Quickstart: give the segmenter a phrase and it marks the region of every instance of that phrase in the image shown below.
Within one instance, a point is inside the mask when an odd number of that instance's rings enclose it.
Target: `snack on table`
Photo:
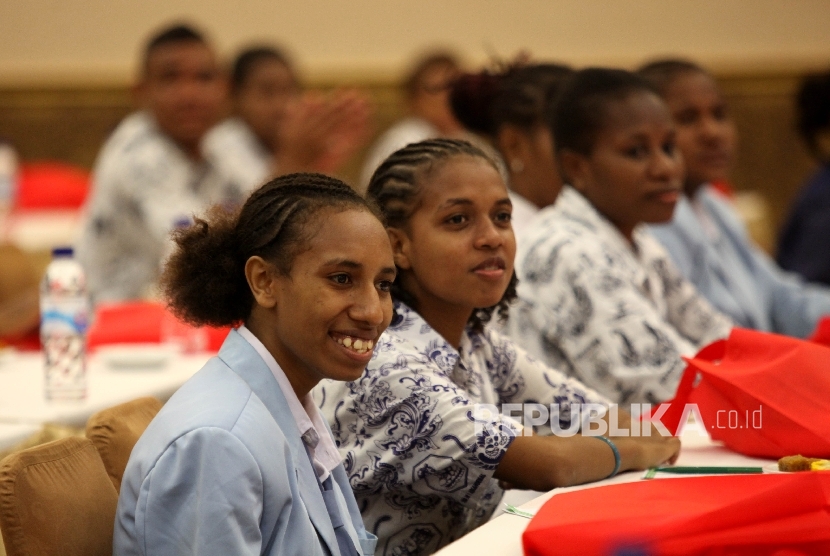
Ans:
[[[830,470],[830,460],[826,460],[817,458],[809,458],[799,455],[787,456],[778,460],[778,467],[780,471],[792,472],[803,471],[813,471]]]

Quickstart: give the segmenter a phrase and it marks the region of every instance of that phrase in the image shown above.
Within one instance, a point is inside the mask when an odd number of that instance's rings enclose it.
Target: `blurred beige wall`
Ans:
[[[0,84],[127,83],[131,78],[138,50],[148,31],[177,17],[191,20],[209,30],[223,54],[229,55],[242,44],[256,39],[273,40],[290,46],[310,80],[393,78],[409,58],[424,47],[436,43],[457,48],[471,64],[481,64],[493,53],[506,58],[526,47],[538,58],[558,59],[578,65],[593,63],[633,65],[655,55],[680,54],[696,59],[719,71],[755,71],[761,68],[818,67],[830,61],[830,2],[823,0],[270,0],[0,0]]]

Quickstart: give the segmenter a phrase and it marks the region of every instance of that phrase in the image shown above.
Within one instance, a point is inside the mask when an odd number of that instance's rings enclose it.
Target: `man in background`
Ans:
[[[169,249],[169,234],[176,226],[188,223],[193,215],[216,203],[235,205],[243,200],[242,188],[233,178],[222,174],[203,156],[202,141],[206,133],[220,118],[226,95],[226,84],[212,47],[202,33],[187,25],[175,25],[160,31],[151,38],[144,49],[139,81],[134,90],[141,109],[124,119],[109,138],[100,152],[94,170],[92,191],[86,207],[87,219],[78,248],[78,256],[86,271],[90,292],[94,302],[138,299],[150,294],[158,276],[160,264]]]

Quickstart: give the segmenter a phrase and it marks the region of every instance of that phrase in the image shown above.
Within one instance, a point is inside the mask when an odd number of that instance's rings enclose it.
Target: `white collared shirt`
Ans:
[[[225,120],[214,127],[207,133],[203,142],[204,157],[226,175],[235,177],[244,193],[248,194],[263,185],[272,175],[275,167],[272,154],[267,150],[247,124],[241,118],[233,117]]]
[[[511,222],[517,243],[518,245],[527,230],[529,224],[539,212],[539,208],[534,204],[516,192],[511,190],[509,195],[513,207]]]
[[[262,358],[271,371],[286,398],[289,408],[300,433],[302,439],[311,454],[313,465],[320,481],[325,481],[329,476],[330,472],[341,464],[341,458],[327,427],[310,393],[306,394],[302,400],[298,398],[285,374],[273,356],[256,336],[243,325],[238,328],[238,333],[247,340]]]

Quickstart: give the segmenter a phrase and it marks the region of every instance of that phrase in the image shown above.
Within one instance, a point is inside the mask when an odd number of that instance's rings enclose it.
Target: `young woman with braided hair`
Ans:
[[[235,325],[220,351],[168,401],[135,446],[123,477],[114,536],[115,555],[166,554],[373,555],[375,540],[365,529],[330,432],[308,393],[322,379],[357,380],[372,355],[372,347],[393,317],[390,289],[396,273],[388,238],[375,208],[341,181],[318,174],[292,174],[272,180],[253,193],[237,215],[216,210],[175,235],[176,247],[162,278],[173,311],[192,324]]]
[[[385,217],[398,271],[392,290],[396,316],[377,344],[375,355],[360,378],[350,383],[321,382],[314,395],[331,425],[368,530],[379,537],[379,554],[429,554],[475,528],[491,516],[503,495],[499,480],[521,488],[541,490],[599,480],[623,470],[640,469],[674,459],[680,446],[676,438],[591,437],[575,434],[581,423],[571,404],[597,404],[594,409],[608,407],[605,398],[559,372],[534,361],[508,339],[485,326],[495,313],[503,314],[514,292],[513,260],[515,249],[508,192],[495,166],[483,151],[464,141],[442,139],[412,144],[391,155],[373,174],[367,196],[379,204]],[[517,420],[498,411],[502,404],[534,404],[536,422],[524,430]]]

